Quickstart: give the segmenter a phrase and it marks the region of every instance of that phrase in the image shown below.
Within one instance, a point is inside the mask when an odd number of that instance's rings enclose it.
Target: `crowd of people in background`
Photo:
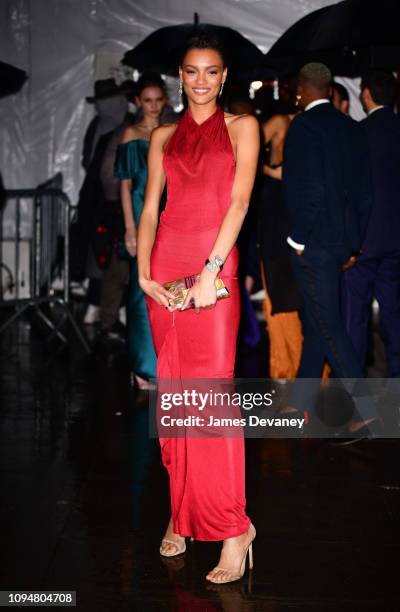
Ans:
[[[400,376],[400,149],[400,120],[395,111],[397,81],[391,73],[372,71],[361,80],[360,99],[367,116],[360,124],[349,118],[350,98],[344,85],[333,81],[329,71],[320,74],[314,65],[314,73],[301,72],[297,84],[282,89],[280,103],[268,104],[257,113],[255,102],[236,90],[224,94],[222,104],[229,112],[254,114],[259,120],[262,143],[258,174],[247,219],[239,241],[241,254],[242,312],[245,331],[243,338],[250,346],[260,340],[260,330],[250,298],[257,293],[263,295],[263,309],[269,348],[265,358],[265,375],[282,379],[293,378],[304,369],[312,376],[328,375],[331,368],[339,370],[336,357],[314,349],[322,343],[307,319],[307,297],[304,292],[307,257],[312,258],[312,245],[304,245],[290,234],[296,212],[287,205],[296,197],[289,193],[295,183],[296,189],[311,188],[306,175],[311,168],[316,174],[322,158],[332,166],[332,185],[312,185],[316,199],[320,189],[337,190],[339,181],[335,159],[345,159],[344,166],[354,181],[365,181],[365,211],[359,208],[359,218],[348,218],[349,243],[353,233],[363,234],[361,249],[355,248],[348,258],[338,254],[333,277],[326,276],[327,287],[324,299],[331,301],[335,291],[340,315],[334,322],[336,339],[342,334],[343,359],[349,358],[346,342],[351,343],[360,373],[365,371],[370,331],[371,304],[374,297],[379,304],[381,332],[386,352],[387,376]],[[132,384],[147,390],[156,371],[156,361],[144,297],[137,280],[136,231],[142,210],[147,174],[146,155],[152,130],[161,124],[179,121],[180,116],[170,105],[164,81],[159,74],[146,73],[135,83],[128,81],[118,86],[112,79],[96,81],[94,95],[86,100],[95,106],[96,114],[86,133],[82,161],[86,173],[77,208],[77,221],[73,226],[72,270],[75,281],[89,278],[85,324],[99,326],[101,339],[127,343]],[[310,87],[317,96],[311,99],[328,104],[318,115],[326,133],[329,121],[333,130],[357,130],[365,136],[368,158],[362,166],[360,149],[352,151],[351,141],[345,151],[335,151],[335,138],[324,143],[325,151],[314,150],[314,159],[309,158],[315,126],[299,121],[298,115],[306,116],[309,110],[305,104]],[[332,195],[332,209],[326,208],[317,226],[320,236],[326,231],[327,240],[335,250],[335,203]],[[135,104],[136,114],[128,113],[128,102]],[[302,81],[305,94],[299,96],[299,85]],[[343,197],[351,199],[355,194],[345,193]],[[311,341],[313,358],[308,346]],[[344,237],[337,237],[337,245]]]

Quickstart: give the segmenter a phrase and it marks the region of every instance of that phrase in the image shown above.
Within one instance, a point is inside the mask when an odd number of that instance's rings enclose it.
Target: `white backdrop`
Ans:
[[[306,13],[331,3],[334,0],[2,0],[0,4],[0,60],[13,64],[27,71],[30,77],[19,94],[0,100],[0,168],[6,188],[31,188],[60,171],[64,174],[64,188],[75,205],[82,180],[81,152],[84,133],[93,113],[93,106],[84,101],[87,95],[92,95],[94,78],[107,78],[105,66],[114,64],[127,51],[158,27],[184,22],[191,22],[195,11],[199,13],[201,21],[230,26],[238,30],[266,52],[282,32]],[[352,104],[353,116],[361,119],[362,113],[353,97]],[[356,84],[345,81],[346,85],[356,93]]]

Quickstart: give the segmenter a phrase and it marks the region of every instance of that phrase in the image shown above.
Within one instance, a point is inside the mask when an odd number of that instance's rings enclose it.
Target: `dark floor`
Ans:
[[[399,550],[400,520],[400,440],[366,440],[346,449],[330,447],[327,440],[247,440],[247,488],[248,510],[258,531],[254,547],[255,567],[251,577],[230,585],[215,586],[205,582],[204,575],[217,562],[219,544],[196,543],[190,544],[184,558],[164,560],[158,554],[159,542],[168,521],[168,483],[159,458],[158,442],[147,437],[147,408],[128,387],[124,351],[99,348],[89,359],[73,339],[67,349],[57,350],[58,343],[44,344],[41,334],[26,322],[13,326],[2,338],[0,383],[1,549],[0,572],[2,590],[77,590],[78,610],[207,611],[243,612],[248,611],[400,611]],[[260,367],[260,354],[242,354],[241,367]]]

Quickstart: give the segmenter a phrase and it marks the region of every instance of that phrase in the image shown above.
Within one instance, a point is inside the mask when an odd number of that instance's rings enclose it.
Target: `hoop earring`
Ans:
[[[184,81],[180,80],[179,85],[178,93],[180,97],[182,96],[183,92],[183,82]]]
[[[221,97],[223,92],[224,85],[224,81],[223,83],[222,81],[220,90],[219,95],[219,97]]]

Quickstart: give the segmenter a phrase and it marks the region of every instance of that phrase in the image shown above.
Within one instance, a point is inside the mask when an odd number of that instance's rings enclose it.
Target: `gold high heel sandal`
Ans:
[[[160,550],[160,554],[165,557],[174,557],[183,554],[186,550],[186,544],[185,539],[181,545],[177,542],[166,538],[163,538],[161,542]],[[177,552],[166,554],[162,551],[163,547],[163,543],[170,544],[176,547],[177,551]],[[194,542],[194,537],[190,537],[190,542]]]
[[[217,565],[212,571],[221,571],[230,574],[227,578],[223,580],[210,578],[207,575],[206,579],[215,584],[223,584],[240,580],[243,576],[245,571],[246,565],[247,555],[249,558],[249,570],[253,570],[253,551],[252,546],[256,533],[254,532],[254,536],[251,541],[246,548],[241,564],[239,573],[235,573],[231,570],[227,568],[223,568]],[[255,529],[253,525],[251,525],[253,528],[255,532]]]
[[[174,557],[183,554],[186,550],[186,544],[185,540],[181,543],[165,538],[163,538],[161,542],[160,551],[160,555],[166,557]],[[168,553],[163,552],[163,546],[164,542],[166,544],[172,545],[176,548],[176,552]]]

